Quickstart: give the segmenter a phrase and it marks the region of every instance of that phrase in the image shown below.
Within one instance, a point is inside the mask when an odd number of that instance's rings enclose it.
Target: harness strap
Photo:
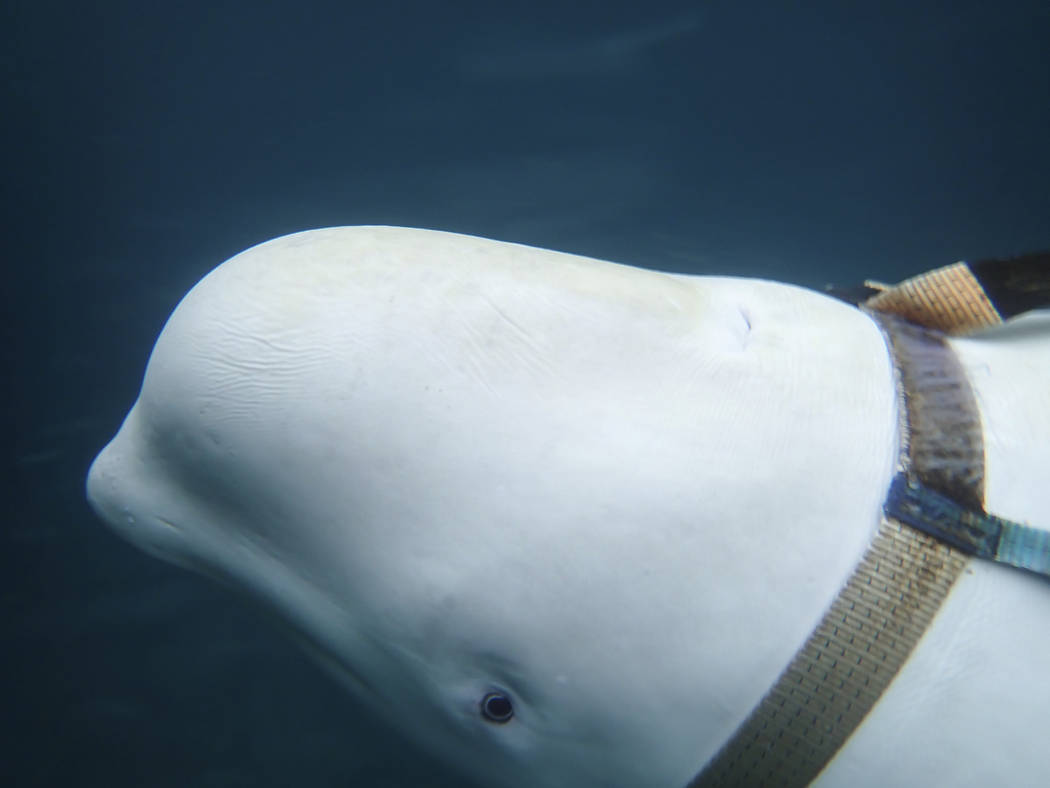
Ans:
[[[996,325],[1013,316],[1050,305],[1050,252],[1041,252],[1008,259],[988,259],[974,263],[960,262],[913,277],[895,286],[889,286],[869,281],[860,292],[853,291],[854,303],[861,301],[871,310],[896,314],[916,324],[942,331],[949,335],[965,335]]]
[[[1002,322],[1002,318],[967,264],[960,262],[908,279],[894,287],[883,290],[866,301],[864,305],[872,310],[896,314],[909,321],[950,334],[964,333],[994,326]]]
[[[1050,304],[1050,253],[1005,261],[987,261],[973,265],[959,263],[911,279],[893,288],[867,283],[863,309],[880,325],[893,357],[900,418],[898,472],[875,537],[830,608],[782,674],[724,746],[686,788],[737,786],[805,786],[819,774],[872,708],[910,654],[966,565],[966,553],[1001,556],[1016,566],[1038,572],[1050,566],[1050,534],[984,514],[984,448],[979,413],[966,375],[944,337],[980,330],[1028,309]],[[949,524],[961,520],[960,511],[972,515],[961,527]]]
[[[1050,578],[1050,531],[1038,529],[979,511],[964,508],[956,501],[904,474],[898,474],[893,480],[884,507],[886,515],[951,545],[970,555],[998,562]]]

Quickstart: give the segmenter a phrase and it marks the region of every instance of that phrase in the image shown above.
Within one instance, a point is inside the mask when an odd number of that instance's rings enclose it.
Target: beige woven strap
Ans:
[[[967,557],[945,544],[884,516],[872,543],[827,612],[776,682],[720,751],[686,788],[737,786],[804,786],[816,777],[863,720],[909,656],[965,566]],[[976,402],[962,367],[939,331],[923,327],[952,326],[953,332],[964,332],[999,316],[988,302],[989,313],[974,296],[967,277],[953,266],[876,295],[864,307],[882,328],[893,357],[900,415],[898,471],[913,473],[922,482],[964,504],[980,508],[983,502],[984,449]],[[942,293],[960,282],[961,292]]]
[[[884,520],[856,570],[808,640],[751,715],[709,766],[689,786],[803,786],[815,778],[869,712],[905,661],[965,565],[965,559],[951,548],[894,521]]]
[[[968,265],[962,261],[909,279],[874,296],[866,302],[866,306],[877,311],[896,314],[912,322],[953,335],[969,333],[1002,323],[1002,318]]]

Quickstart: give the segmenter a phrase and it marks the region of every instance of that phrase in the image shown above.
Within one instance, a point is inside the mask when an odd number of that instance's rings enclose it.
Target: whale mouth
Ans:
[[[281,615],[275,613],[283,628],[297,645],[320,666],[344,686],[349,692],[362,699],[374,702],[383,695],[375,686],[351,665],[332,650]]]
[[[265,550],[251,550],[247,542],[227,538],[220,529],[207,528],[197,521],[208,512],[194,510],[179,516],[164,502],[176,500],[187,506],[187,495],[173,498],[168,490],[143,469],[134,432],[127,434],[125,425],[91,462],[86,481],[86,495],[92,509],[113,531],[150,555],[208,578],[243,600],[297,642],[354,694],[371,701],[381,696],[375,685],[344,658],[339,650],[301,621],[299,612],[310,605],[304,599],[316,600],[324,594],[313,583],[291,571],[286,565],[277,566]],[[266,592],[278,584],[288,595]],[[283,570],[287,572],[280,583],[275,582]],[[330,626],[319,631],[334,631]]]
[[[142,514],[150,508],[139,505],[141,479],[130,479],[127,471],[129,464],[120,432],[97,456],[90,466],[86,481],[86,495],[91,508],[111,529],[152,555],[181,564],[181,547],[185,542],[185,537],[180,527],[173,521],[150,514]]]

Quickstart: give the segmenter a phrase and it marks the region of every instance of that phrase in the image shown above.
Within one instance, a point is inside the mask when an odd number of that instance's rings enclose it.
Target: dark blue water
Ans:
[[[815,286],[872,277],[890,280],[962,258],[1002,255],[1050,246],[1050,7],[1044,2],[661,2],[252,2],[233,0],[152,7],[137,0],[85,3],[8,0],[0,13],[5,219],[6,516],[3,529],[4,741],[0,783],[13,786],[378,786],[464,784],[353,704],[266,621],[220,588],[143,556],[106,531],[83,502],[82,481],[88,464],[133,402],[152,341],[180,296],[207,270],[248,245],[288,232],[332,224],[385,223],[449,229],[679,271],[757,275]]]

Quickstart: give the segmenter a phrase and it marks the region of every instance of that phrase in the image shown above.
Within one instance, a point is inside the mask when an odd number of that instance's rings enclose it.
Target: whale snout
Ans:
[[[129,505],[124,469],[127,463],[122,456],[115,437],[94,459],[89,469],[86,482],[86,494],[90,505],[97,515],[111,527],[118,531],[125,532],[136,525],[136,519]]]
[[[162,511],[165,486],[156,476],[154,468],[142,459],[133,420],[130,416],[117,434],[96,457],[89,468],[86,480],[86,495],[91,508],[112,530],[154,556],[183,565],[191,562],[187,560],[185,535],[170,511]]]

